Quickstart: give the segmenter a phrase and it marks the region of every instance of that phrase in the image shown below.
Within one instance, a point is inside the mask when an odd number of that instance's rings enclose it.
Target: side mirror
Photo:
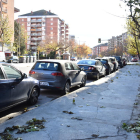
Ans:
[[[22,76],[21,80],[22,79],[27,78],[27,74],[23,73]]]

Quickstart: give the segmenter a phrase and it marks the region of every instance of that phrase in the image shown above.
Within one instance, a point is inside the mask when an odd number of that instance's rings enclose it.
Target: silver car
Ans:
[[[43,89],[54,89],[61,90],[63,94],[66,94],[70,92],[70,88],[78,85],[83,86],[85,86],[87,77],[86,78],[86,73],[74,62],[66,60],[57,60],[48,59],[44,60],[40,60],[36,61],[36,62],[32,68],[29,73],[29,77],[30,76],[40,81],[40,87]]]

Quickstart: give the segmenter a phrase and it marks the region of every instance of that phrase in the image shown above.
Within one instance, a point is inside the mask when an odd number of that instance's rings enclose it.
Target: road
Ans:
[[[15,117],[22,114],[24,111],[26,107],[28,109],[26,110],[31,110],[37,107],[35,106],[31,106],[26,103],[22,103],[22,104],[16,106],[12,108],[0,113],[0,123],[2,123],[7,120],[11,118]],[[38,104],[37,105],[41,106],[41,105],[49,102],[53,100],[62,96],[59,92],[50,90],[41,90],[41,93],[38,100]],[[27,73],[25,74],[29,75],[29,72],[31,68],[33,65],[33,63],[25,64],[27,63],[23,64],[20,64],[22,63],[16,64],[17,63],[13,64],[11,65],[13,65],[17,68],[24,73]],[[71,92],[75,91],[79,89],[79,87],[78,86],[73,88],[72,87]],[[87,83],[93,82],[96,80],[91,79],[87,79]]]

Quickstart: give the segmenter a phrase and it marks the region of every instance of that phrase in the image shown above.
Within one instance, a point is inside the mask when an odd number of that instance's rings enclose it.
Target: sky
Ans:
[[[70,35],[75,35],[75,38],[77,42],[81,44],[84,43],[90,47],[95,47],[93,46],[99,45],[98,40],[98,38],[101,38],[101,43],[106,43],[113,36],[121,35],[122,33],[126,32],[125,26],[126,22],[126,18],[120,18],[122,17],[126,17],[126,13],[124,3],[120,0],[22,0],[24,1],[18,0],[14,0],[14,6],[19,9],[20,9],[20,12],[16,13],[15,14],[15,19],[17,19],[19,14],[20,15],[44,9],[44,10],[48,11],[51,10],[51,12],[56,14],[60,17],[59,18],[64,20],[69,26],[69,31]]]

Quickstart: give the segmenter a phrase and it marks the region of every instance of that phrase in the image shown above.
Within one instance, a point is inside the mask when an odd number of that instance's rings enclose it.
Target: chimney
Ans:
[[[51,10],[48,11],[51,12]]]

